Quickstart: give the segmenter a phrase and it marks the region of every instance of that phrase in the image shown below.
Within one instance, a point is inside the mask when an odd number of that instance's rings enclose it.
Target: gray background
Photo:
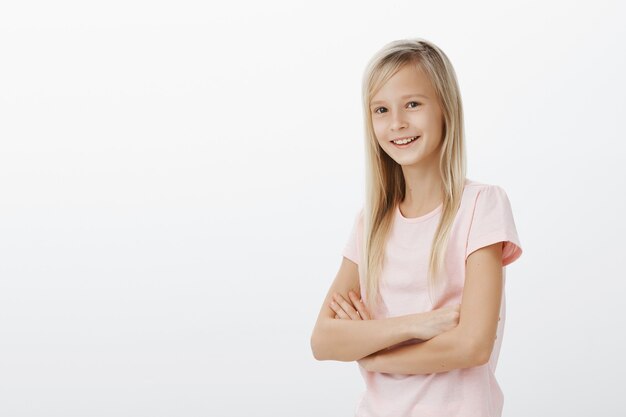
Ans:
[[[623,416],[624,286],[625,184],[623,123],[626,72],[624,6],[618,2],[373,2],[143,2],[129,0],[101,2],[2,2],[0,11],[0,416],[351,416],[364,385],[355,363],[314,360],[308,343],[322,301],[341,263],[341,252],[363,197],[361,78],[367,59],[389,40],[424,36],[447,52],[457,72],[465,106],[469,178],[502,186],[510,198],[524,254],[507,269],[507,323],[496,375],[505,394],[504,416]]]

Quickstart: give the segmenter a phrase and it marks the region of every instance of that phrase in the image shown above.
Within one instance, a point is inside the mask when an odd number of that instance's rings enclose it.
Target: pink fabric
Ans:
[[[504,190],[499,186],[480,183],[467,179],[460,208],[454,221],[446,256],[447,279],[442,294],[432,306],[429,299],[426,274],[432,239],[440,217],[441,205],[431,212],[416,218],[405,218],[396,205],[394,221],[385,250],[386,262],[382,272],[380,289],[383,303],[376,311],[369,311],[374,318],[386,318],[432,310],[461,303],[465,272],[465,262],[468,255],[479,248],[501,241],[505,243],[503,250],[503,277],[506,284],[506,266],[520,257],[522,250],[517,233],[509,200]],[[369,372],[358,366],[365,383],[365,389],[355,410],[355,417],[501,417],[504,397],[494,374],[503,337],[506,298],[503,294],[496,341],[489,361],[485,365],[439,373],[410,375]],[[362,208],[356,215],[350,236],[343,250],[343,256],[359,264],[363,233]],[[361,280],[361,296],[365,300],[365,284]]]

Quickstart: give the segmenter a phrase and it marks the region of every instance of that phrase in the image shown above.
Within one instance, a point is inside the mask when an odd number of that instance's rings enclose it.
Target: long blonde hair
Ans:
[[[384,261],[384,248],[393,219],[395,206],[405,198],[405,181],[401,167],[383,151],[378,143],[373,129],[370,102],[379,89],[399,70],[406,65],[412,65],[426,74],[435,89],[443,115],[444,124],[439,163],[444,197],[439,224],[433,238],[428,271],[429,295],[433,305],[433,291],[441,285],[443,279],[444,257],[452,224],[460,203],[466,179],[466,165],[462,101],[455,72],[447,56],[435,44],[420,38],[393,41],[385,45],[369,62],[364,73],[362,83],[362,100],[364,115],[365,147],[365,203],[363,209],[363,241],[359,271],[365,282],[366,303],[371,312],[376,309],[379,301],[379,281]]]

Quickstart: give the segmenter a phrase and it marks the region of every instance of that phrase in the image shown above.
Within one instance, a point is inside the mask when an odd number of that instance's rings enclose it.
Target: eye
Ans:
[[[415,101],[412,101],[407,103],[407,104],[411,104],[413,103],[417,106],[413,107],[409,107],[411,108],[415,108],[420,105],[422,104],[420,103]],[[373,112],[379,114],[381,114],[377,111],[381,109],[387,109],[384,107],[379,107],[375,109],[374,108]]]

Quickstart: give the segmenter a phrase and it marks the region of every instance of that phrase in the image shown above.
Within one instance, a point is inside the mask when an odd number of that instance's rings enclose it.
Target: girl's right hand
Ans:
[[[353,291],[349,291],[349,301],[347,301],[338,293],[333,294],[333,300],[330,304],[330,308],[336,313],[334,317],[336,319],[366,320],[370,320],[371,316],[364,303]]]
[[[457,326],[459,322],[460,312],[460,304],[452,306],[444,307],[431,311],[415,314],[412,321],[413,337],[423,340],[428,340],[442,333],[450,330]]]

